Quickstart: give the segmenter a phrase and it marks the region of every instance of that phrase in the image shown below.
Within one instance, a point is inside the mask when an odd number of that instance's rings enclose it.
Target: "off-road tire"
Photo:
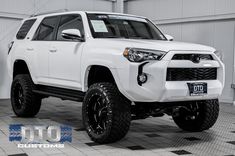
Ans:
[[[186,117],[182,111],[179,111],[179,115],[174,117],[173,115],[173,119],[178,126],[179,127],[184,130],[194,132],[198,132],[206,130],[212,127],[215,123],[218,117],[219,113],[219,102],[216,98],[215,100],[197,101],[191,103],[197,103],[198,105],[198,116],[194,119],[186,120]]]
[[[106,143],[110,143],[115,142],[123,138],[127,133],[129,129],[131,121],[131,105],[130,101],[125,98],[119,91],[117,87],[114,84],[110,83],[97,83],[90,86],[90,87],[85,96],[83,103],[82,113],[83,119],[83,123],[86,130],[91,139],[96,142],[101,144]],[[107,111],[106,115],[107,115],[106,119],[107,119],[106,125],[106,129],[100,134],[95,133],[94,127],[93,129],[90,115],[93,115],[91,111],[89,112],[90,109],[93,104],[90,100],[96,96],[100,96],[103,100],[102,104],[104,102],[107,106]]]
[[[11,90],[11,102],[14,113],[19,117],[33,117],[39,112],[41,105],[41,98],[34,94],[33,91],[33,90],[35,86],[31,79],[30,75],[26,74],[20,74],[15,77],[12,83]],[[22,94],[22,96],[19,96],[20,92],[19,90],[21,90]],[[21,100],[21,104],[20,102]]]

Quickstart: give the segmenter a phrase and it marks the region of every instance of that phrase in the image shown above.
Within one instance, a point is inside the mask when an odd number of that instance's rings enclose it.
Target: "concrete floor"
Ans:
[[[214,156],[235,155],[235,107],[227,104],[221,104],[221,109],[219,119],[213,128],[207,131],[196,133],[191,133],[180,130],[174,123],[171,117],[165,115],[164,117],[133,121],[129,132],[124,139],[116,143],[104,145],[97,145],[90,140],[83,128],[81,114],[81,103],[60,100],[55,98],[44,99],[40,113],[34,118],[24,119],[15,117],[11,109],[10,100],[0,100],[0,155],[8,155],[25,156],[29,155],[36,156],[53,155],[57,156],[64,155],[90,155],[94,156],[105,155],[109,156],[114,155],[118,156],[121,155],[149,156],[153,155],[166,156],[188,155],[207,156]],[[65,143],[65,148],[61,149],[21,149],[17,148],[17,142],[9,142],[9,124],[28,124],[36,125],[34,124],[54,125],[63,124],[73,126],[73,143]]]

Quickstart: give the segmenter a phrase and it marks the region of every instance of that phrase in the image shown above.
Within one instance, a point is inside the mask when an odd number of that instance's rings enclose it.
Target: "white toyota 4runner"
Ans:
[[[219,112],[219,104],[218,99],[222,92],[224,84],[224,66],[220,58],[221,54],[213,48],[203,45],[175,42],[171,36],[165,35],[149,20],[143,17],[112,13],[90,12],[65,12],[31,17],[23,21],[21,26],[16,36],[9,46],[8,66],[10,75],[13,81],[11,88],[11,102],[15,114],[20,117],[33,117],[39,112],[42,99],[50,96],[68,100],[83,102],[82,114],[84,126],[91,139],[99,143],[109,143],[119,140],[125,136],[129,129],[131,120],[142,119],[149,117],[159,117],[165,114],[171,115],[176,124],[184,130],[196,132],[206,130],[213,126],[217,119]]]

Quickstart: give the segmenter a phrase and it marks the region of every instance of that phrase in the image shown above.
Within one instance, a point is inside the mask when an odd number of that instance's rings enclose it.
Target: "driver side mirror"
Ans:
[[[166,37],[168,41],[173,41],[174,39],[175,38],[170,35],[165,34],[165,38]]]
[[[76,29],[65,29],[67,30],[63,30],[61,35],[64,39],[75,40],[84,41],[84,39],[81,35],[81,34],[80,30]]]

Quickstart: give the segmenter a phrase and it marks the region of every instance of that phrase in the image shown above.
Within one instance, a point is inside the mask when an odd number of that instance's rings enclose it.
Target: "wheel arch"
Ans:
[[[84,73],[83,84],[83,91],[87,91],[90,85],[97,82],[111,82],[115,84],[119,89],[119,82],[116,74],[114,69],[111,67],[107,65],[103,64],[92,64],[88,66],[87,67]],[[104,72],[97,77],[95,76],[97,76],[94,72]],[[96,77],[97,78],[97,79],[93,81],[92,78]],[[104,78],[104,81],[103,81],[99,78]],[[99,69],[98,70],[98,71],[95,70]],[[111,79],[108,79],[109,78]]]
[[[33,78],[31,74],[31,71],[29,66],[25,60],[20,59],[16,59],[14,62],[12,68],[13,66],[12,71],[12,78],[14,79],[15,76],[19,74],[29,74],[30,77]]]

